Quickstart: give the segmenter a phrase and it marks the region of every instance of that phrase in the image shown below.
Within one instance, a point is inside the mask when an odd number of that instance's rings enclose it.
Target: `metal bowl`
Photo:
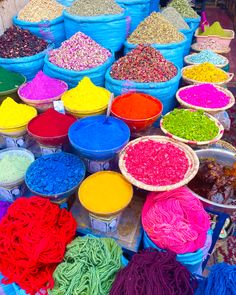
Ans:
[[[195,151],[199,159],[200,160],[206,158],[212,158],[216,160],[220,163],[228,166],[232,166],[236,161],[236,154],[230,151],[229,151],[222,149],[212,148],[208,148],[210,149],[205,149],[197,150]],[[216,203],[194,193],[198,199],[199,198],[201,200],[205,208],[209,209],[216,212],[223,212],[229,214],[231,214],[236,211],[236,205],[229,205]]]

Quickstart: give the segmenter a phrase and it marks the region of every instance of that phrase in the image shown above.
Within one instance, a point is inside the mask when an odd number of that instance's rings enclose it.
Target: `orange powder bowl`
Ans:
[[[142,93],[128,93],[116,97],[112,104],[111,112],[113,116],[117,117],[126,123],[130,127],[131,132],[136,132],[143,131],[149,127],[161,116],[163,108],[162,104],[159,100],[152,96]]]

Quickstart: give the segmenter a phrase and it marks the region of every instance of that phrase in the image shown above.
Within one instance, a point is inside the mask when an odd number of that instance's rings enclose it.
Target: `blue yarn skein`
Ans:
[[[199,281],[199,286],[197,290],[196,291],[195,295],[236,295],[236,267],[235,265],[231,265],[224,263],[220,263],[215,265],[214,265],[211,270],[209,277],[200,282]]]
[[[47,195],[51,195],[63,193],[77,186],[84,177],[85,175],[85,167],[83,163],[77,156],[63,152],[42,156],[31,164],[26,173],[26,183],[29,188],[35,192],[40,194]]]

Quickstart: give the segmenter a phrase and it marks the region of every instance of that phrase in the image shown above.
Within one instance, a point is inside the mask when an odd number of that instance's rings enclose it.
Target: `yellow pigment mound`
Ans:
[[[126,207],[130,202],[132,198],[133,194],[133,190],[132,186],[120,173],[109,171],[102,171],[94,174],[85,179],[82,183],[79,189],[79,199],[82,205],[91,213],[104,215],[109,214],[117,213]]]

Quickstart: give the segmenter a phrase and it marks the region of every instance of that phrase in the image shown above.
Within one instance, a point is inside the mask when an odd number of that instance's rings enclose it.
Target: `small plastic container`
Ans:
[[[64,89],[61,94],[55,97],[46,99],[41,99],[35,100],[29,99],[25,97],[21,94],[22,90],[27,84],[27,83],[22,85],[18,90],[18,95],[22,101],[26,104],[36,108],[39,112],[43,112],[47,110],[48,109],[53,107],[53,102],[59,100],[63,94],[64,92],[68,90],[68,86],[64,81],[58,80],[62,85]]]
[[[202,264],[207,257],[209,249],[210,249],[212,241],[212,234],[213,234],[212,230],[209,230],[207,234],[206,241],[204,247],[192,253],[178,254],[177,255],[176,259],[188,269],[191,273],[199,275],[202,275]],[[144,248],[148,248],[151,247],[156,249],[160,251],[165,251],[157,246],[148,236],[146,232],[144,231],[143,239],[144,247]]]
[[[13,182],[10,182],[0,183],[0,200],[8,201],[10,202],[14,202],[15,200],[23,195],[26,189],[24,181],[24,177],[23,177]],[[1,151],[0,152],[0,160],[4,155],[5,154],[21,154],[27,156],[33,163],[34,159],[34,155],[29,151],[25,149],[21,148],[9,148]]]
[[[235,35],[234,31],[232,30],[224,29],[225,33],[229,36],[225,37],[223,37],[215,35],[203,36],[200,35],[200,28],[198,28],[195,33],[196,42],[199,43],[205,42],[206,40],[211,39],[215,40],[217,43],[223,45],[221,46],[229,47],[232,40],[234,39]]]
[[[83,207],[89,212],[89,216],[91,224],[93,230],[108,233],[116,231],[118,226],[121,215],[124,210],[132,200],[133,193],[133,189],[131,184],[119,173],[111,171],[102,171],[94,174],[90,176],[83,181],[79,189],[79,199]]]
[[[20,81],[19,86],[17,86],[11,89],[5,91],[1,91],[0,94],[0,104],[8,97],[10,96],[12,98],[17,102],[21,101],[20,100],[17,92],[19,87],[26,82],[26,77],[20,74],[18,74],[20,79]]]

